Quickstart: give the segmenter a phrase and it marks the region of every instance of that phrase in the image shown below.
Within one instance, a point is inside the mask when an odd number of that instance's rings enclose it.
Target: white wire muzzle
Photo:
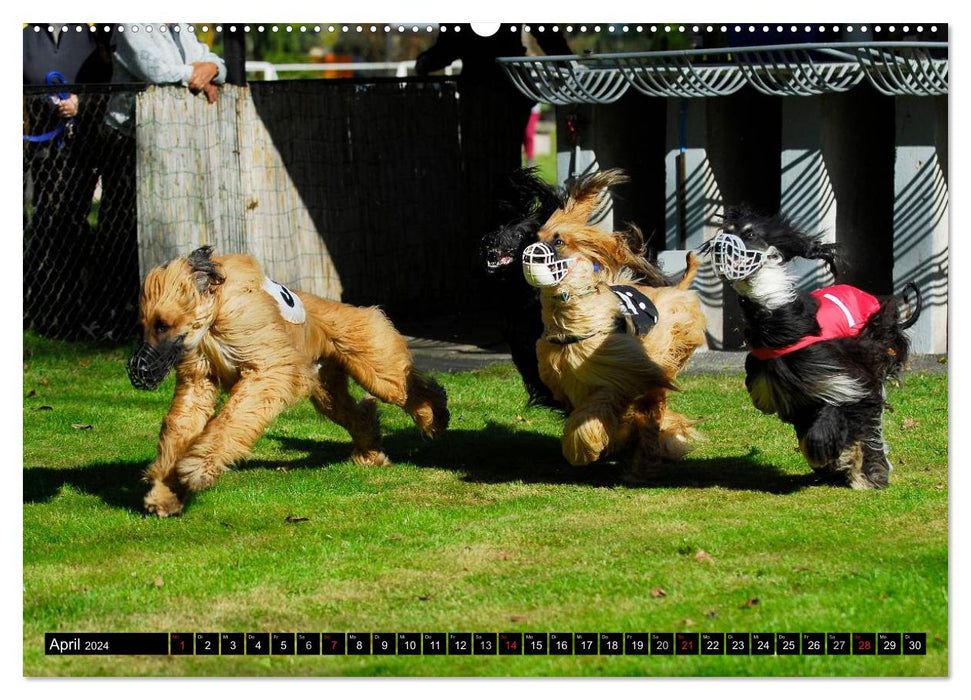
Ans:
[[[766,256],[765,252],[760,250],[748,249],[742,239],[735,235],[723,232],[718,234],[705,244],[704,251],[710,254],[711,266],[716,274],[730,281],[738,281],[746,279],[755,273],[764,265]]]
[[[567,258],[558,258],[554,249],[550,244],[543,242],[537,242],[526,247],[523,253],[523,271],[527,282],[534,287],[546,287],[558,285],[566,276],[577,259],[577,255]]]

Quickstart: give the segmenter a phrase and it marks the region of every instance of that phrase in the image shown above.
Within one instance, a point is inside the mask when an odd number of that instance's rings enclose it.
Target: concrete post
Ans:
[[[824,160],[821,148],[823,112],[821,96],[785,98],[782,103],[782,133],[780,213],[789,218],[797,228],[809,234],[822,233],[825,241],[834,242],[836,235],[836,203],[831,179]],[[833,283],[833,277],[823,263],[798,259],[789,265],[800,289],[813,289]]]
[[[914,353],[947,353],[948,198],[947,167],[947,98],[898,97],[895,102],[896,122],[894,176],[893,246],[893,290],[898,293],[910,282],[916,282],[923,296],[923,310],[916,324],[909,332]]]
[[[721,199],[707,156],[707,104],[705,100],[667,99],[667,106],[665,160],[665,252],[659,256],[659,263],[666,274],[674,274],[683,269],[686,250],[697,248],[715,233],[708,226]],[[700,295],[707,323],[708,348],[719,349],[724,348],[724,294],[723,285],[706,264],[699,272],[694,287]]]

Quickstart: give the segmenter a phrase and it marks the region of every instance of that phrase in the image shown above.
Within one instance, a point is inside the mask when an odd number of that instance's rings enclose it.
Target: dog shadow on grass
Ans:
[[[150,486],[141,479],[149,461],[118,461],[113,462],[96,462],[75,467],[60,468],[41,466],[31,466],[23,470],[23,500],[25,504],[49,502],[66,488],[99,498],[107,505],[144,515],[143,500]],[[294,450],[305,452],[304,456],[295,459],[281,460],[249,459],[234,465],[233,470],[324,468],[330,465],[347,461],[351,447],[350,441],[292,440],[268,436]]]
[[[559,439],[553,436],[511,428],[496,422],[488,422],[485,428],[478,430],[451,430],[433,441],[423,439],[414,429],[391,431],[384,439],[385,451],[393,462],[457,472],[464,481],[484,484],[513,482],[582,485],[598,488],[618,487],[667,489],[716,487],[787,495],[822,483],[814,473],[790,474],[764,462],[754,450],[747,454],[710,458],[694,458],[689,455],[681,461],[666,464],[642,483],[630,484],[623,480],[623,462],[603,462],[583,467],[571,467],[561,456]],[[32,467],[23,470],[24,503],[43,503],[51,500],[67,486],[80,493],[96,496],[109,506],[142,513],[142,500],[149,487],[141,479],[147,462],[120,461],[95,463],[70,468]],[[271,432],[266,436],[290,452],[302,453],[299,457],[282,459],[251,458],[234,466],[234,470],[322,469],[348,461],[351,448],[350,440],[322,440],[275,435]]]
[[[793,493],[821,482],[815,474],[789,474],[764,461],[754,449],[747,454],[710,458],[693,458],[690,454],[682,460],[666,464],[642,483],[630,484],[623,479],[623,460],[601,462],[583,467],[571,467],[562,457],[559,438],[525,430],[517,430],[490,420],[482,430],[452,429],[433,441],[423,439],[413,430],[400,430],[388,433],[384,439],[384,450],[393,462],[457,472],[464,481],[479,483],[504,483],[511,482],[584,485],[593,487],[668,488],[705,488],[716,487],[779,494]],[[286,437],[273,437],[286,449],[305,453],[304,457],[292,462],[252,460],[240,468],[291,468],[323,467],[328,464],[347,461],[351,443],[322,442]]]
[[[142,500],[149,487],[141,480],[147,462],[104,462],[66,468],[56,468],[41,466],[33,466],[23,470],[23,503],[44,503],[51,500],[68,487],[80,493],[99,497],[106,505],[142,513]]]

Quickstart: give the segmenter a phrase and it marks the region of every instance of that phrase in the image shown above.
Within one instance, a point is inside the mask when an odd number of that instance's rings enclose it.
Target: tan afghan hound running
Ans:
[[[320,413],[348,430],[354,443],[350,459],[361,465],[386,465],[390,462],[382,450],[375,398],[405,409],[425,436],[433,437],[446,429],[449,421],[445,392],[435,381],[415,371],[406,343],[380,309],[356,307],[291,290],[268,279],[252,257],[244,255],[213,257],[211,248],[204,247],[149,271],[139,300],[144,341],[129,362],[129,375],[136,388],[155,388],[174,367],[178,376],[172,404],[163,422],[155,459],[144,475],[152,486],[144,501],[147,510],[162,517],[180,513],[188,494],[209,487],[231,464],[247,455],[272,419],[289,406],[308,396]],[[371,394],[356,403],[349,392],[348,376]],[[221,388],[229,395],[217,415],[216,408]]]
[[[570,410],[562,435],[563,454],[571,465],[587,465],[605,455],[628,453],[631,461],[625,477],[634,482],[658,467],[662,459],[678,459],[691,449],[691,442],[698,437],[692,421],[668,408],[668,393],[675,388],[674,380],[696,349],[705,342],[705,321],[697,294],[688,290],[698,267],[697,257],[689,253],[685,275],[676,285],[667,284],[660,272],[628,247],[629,236],[606,232],[593,225],[604,206],[609,186],[627,181],[621,171],[607,170],[580,179],[564,205],[553,214],[539,232],[539,241],[524,251],[524,271],[529,281],[540,288],[544,333],[537,345],[541,379]]]

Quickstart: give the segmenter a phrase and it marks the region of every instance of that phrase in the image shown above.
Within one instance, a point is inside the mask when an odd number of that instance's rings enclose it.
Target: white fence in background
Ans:
[[[278,80],[281,73],[307,72],[327,73],[332,72],[349,72],[362,73],[394,71],[394,77],[403,77],[414,74],[415,60],[392,62],[355,62],[333,63],[296,63],[278,64],[262,61],[246,61],[246,74],[261,74],[263,80]],[[453,75],[461,71],[462,61],[456,61],[444,69],[445,75]]]

